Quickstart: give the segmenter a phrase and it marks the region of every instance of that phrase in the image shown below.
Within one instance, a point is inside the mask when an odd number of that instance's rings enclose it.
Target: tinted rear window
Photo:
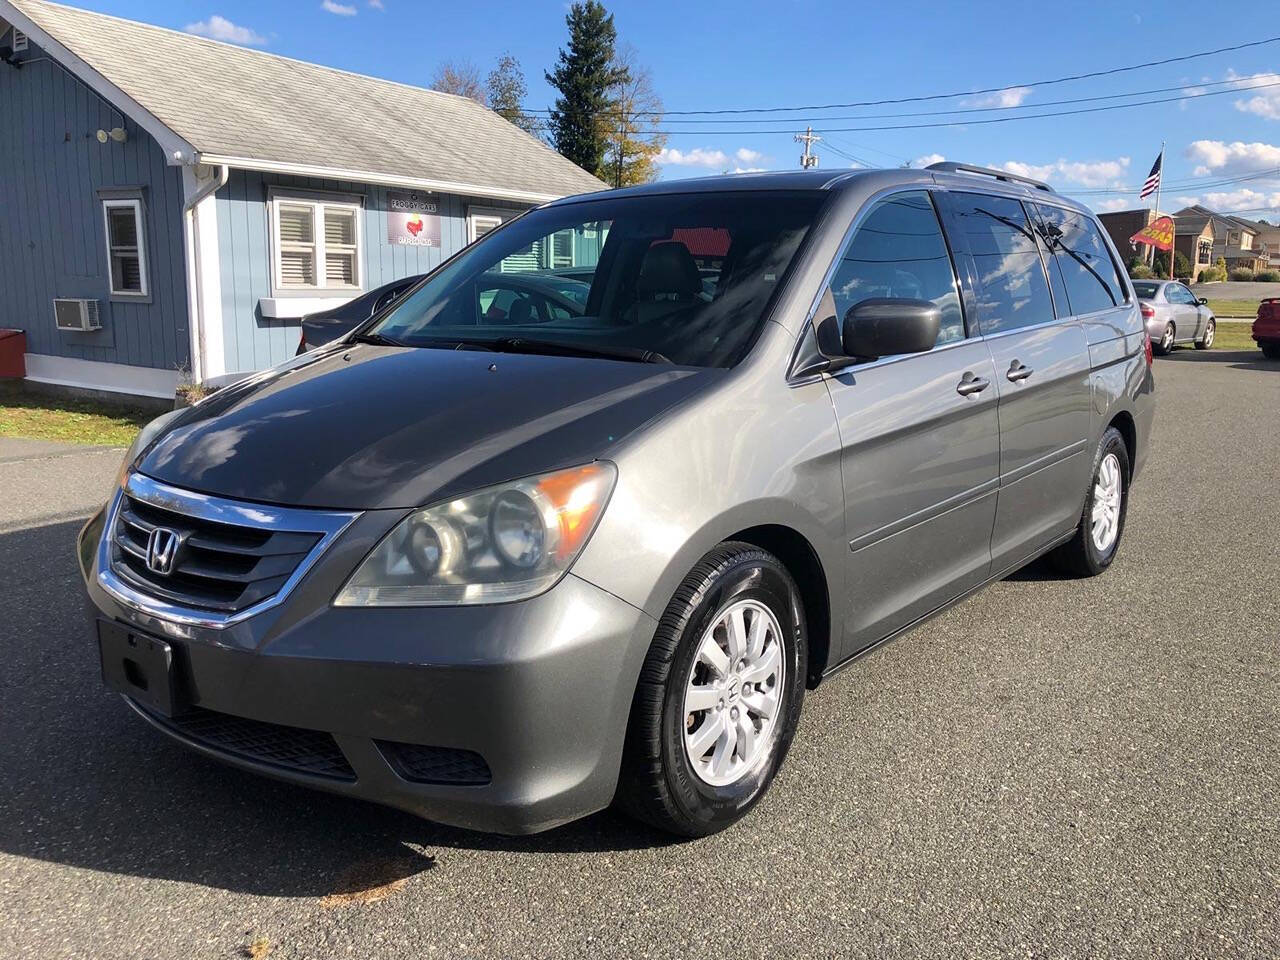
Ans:
[[[1036,204],[1043,235],[1063,276],[1072,314],[1083,314],[1116,306],[1125,300],[1124,286],[1099,230],[1091,218],[1081,213],[1043,204]]]
[[[1020,202],[1010,198],[953,192],[950,202],[964,235],[979,278],[978,301],[979,319],[984,335],[1003,332],[1054,320],[1055,316],[1048,283],[1036,238]]]
[[[1150,282],[1134,281],[1133,286],[1136,295],[1140,298],[1150,299],[1155,297],[1159,289],[1159,284]]]

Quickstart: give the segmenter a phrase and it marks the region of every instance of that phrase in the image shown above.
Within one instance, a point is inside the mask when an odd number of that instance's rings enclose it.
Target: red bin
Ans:
[[[0,329],[0,378],[25,378],[25,360],[26,344],[25,331],[18,329]]]

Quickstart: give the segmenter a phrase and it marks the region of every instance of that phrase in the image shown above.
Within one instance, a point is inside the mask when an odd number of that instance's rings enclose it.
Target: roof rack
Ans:
[[[1056,192],[1052,187],[1041,181],[1011,173],[1006,171],[969,164],[947,161],[930,164],[926,169],[941,172],[961,172],[988,176],[1004,182],[1015,182],[1027,185],[1036,189],[1052,193]]]

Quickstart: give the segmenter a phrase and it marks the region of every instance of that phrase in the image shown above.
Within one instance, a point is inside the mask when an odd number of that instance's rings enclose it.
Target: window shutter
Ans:
[[[309,244],[314,241],[313,218],[312,210],[308,207],[294,206],[282,204],[279,209],[280,241],[285,244]]]
[[[281,280],[282,286],[315,286],[314,254],[311,250],[282,250],[280,256]]]

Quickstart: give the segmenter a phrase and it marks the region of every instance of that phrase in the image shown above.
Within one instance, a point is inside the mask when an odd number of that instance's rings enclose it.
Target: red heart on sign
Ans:
[[[421,218],[415,214],[407,220],[406,227],[411,234],[416,237],[423,227],[423,223]]]

